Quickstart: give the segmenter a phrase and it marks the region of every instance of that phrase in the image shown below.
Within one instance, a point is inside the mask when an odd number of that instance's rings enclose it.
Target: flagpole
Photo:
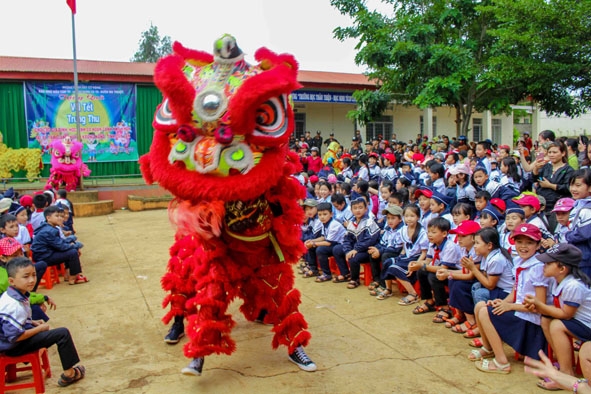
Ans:
[[[76,134],[78,142],[83,143],[81,138],[80,123],[79,99],[78,84],[77,59],[76,50],[75,20],[75,12],[71,12],[72,28],[72,34],[73,56],[74,82],[75,100],[76,127]],[[84,191],[83,180],[83,176],[81,173],[80,180],[80,189]],[[82,160],[82,152],[81,156],[79,160]]]

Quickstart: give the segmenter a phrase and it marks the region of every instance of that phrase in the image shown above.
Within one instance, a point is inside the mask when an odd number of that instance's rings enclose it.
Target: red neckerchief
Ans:
[[[515,244],[514,238],[513,240],[510,236],[509,236],[508,240],[510,245],[516,245]],[[512,250],[512,246],[510,246],[508,249],[508,252],[511,256]]]
[[[560,303],[560,296],[562,292],[562,289],[558,295],[553,295],[553,305],[558,308],[560,309],[561,308]]]
[[[514,289],[514,296],[513,303],[517,302],[516,301],[516,298],[520,273],[530,267],[518,267],[516,270],[516,275]]]

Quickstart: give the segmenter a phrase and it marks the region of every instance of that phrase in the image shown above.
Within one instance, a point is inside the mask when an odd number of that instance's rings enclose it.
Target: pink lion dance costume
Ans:
[[[83,147],[82,143],[76,141],[72,141],[68,135],[62,140],[54,140],[51,144],[51,163],[50,176],[44,189],[58,189],[63,183],[67,192],[74,192],[79,184],[81,176],[89,176],[91,172],[85,163],[83,163],[81,156]]]
[[[244,302],[240,309],[248,321],[263,321],[273,325],[273,348],[283,345],[287,346],[291,360],[304,370],[313,371],[316,367],[303,350],[310,338],[305,319],[298,309],[301,294],[294,287],[294,276],[292,266],[305,251],[299,236],[303,213],[296,200],[305,196],[304,188],[291,175],[299,169],[299,158],[288,151],[287,141],[294,128],[293,112],[288,94],[300,87],[297,81],[298,64],[291,55],[274,53],[262,47],[254,55],[259,64],[252,66],[244,61],[242,52],[232,36],[225,35],[214,43],[214,55],[185,48],[177,42],[173,47],[175,53],[160,60],[156,66],[154,79],[164,98],[155,115],[155,132],[150,152],[139,160],[146,183],[157,182],[176,196],[169,208],[169,216],[177,228],[166,275],[161,280],[163,289],[169,292],[163,303],[172,307],[162,320],[167,323],[174,317],[184,316],[188,319],[187,333],[189,341],[184,348],[185,355],[194,359],[182,373],[200,376],[205,356],[215,353],[232,354],[237,346],[230,335],[235,322],[227,311],[230,302],[239,296]]]

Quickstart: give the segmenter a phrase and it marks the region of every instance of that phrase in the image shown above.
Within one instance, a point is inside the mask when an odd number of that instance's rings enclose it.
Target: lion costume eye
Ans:
[[[286,108],[287,98],[285,94],[281,96],[272,98],[263,103],[256,111],[256,121],[254,135],[270,137],[278,137],[284,134],[288,129],[288,119],[286,115]]]

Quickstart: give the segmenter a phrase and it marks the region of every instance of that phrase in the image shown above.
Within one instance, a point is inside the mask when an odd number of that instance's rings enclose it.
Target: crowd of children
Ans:
[[[539,350],[552,350],[560,371],[573,376],[572,350],[591,338],[591,168],[571,168],[564,142],[545,132],[540,135],[537,154],[526,160],[523,141],[512,156],[509,146],[496,147],[488,140],[469,145],[464,137],[461,145],[441,144],[427,154],[402,146],[395,143],[390,150],[370,146],[365,153],[355,152],[355,158],[345,152],[341,158],[342,165],[330,179],[310,171],[294,175],[308,190],[308,196],[302,203],[305,213],[302,235],[307,251],[300,266],[300,274],[317,282],[345,283],[348,289],[359,288],[360,265],[369,264],[373,281],[367,290],[379,300],[386,300],[398,292],[403,295],[397,303],[402,306],[415,305],[413,314],[436,313],[432,320],[469,339],[468,344],[475,348],[466,354],[479,370],[491,373],[510,373],[511,367],[502,346],[506,343],[522,356],[539,359]],[[544,389],[556,389],[555,381],[541,379],[537,384]]]
[[[80,360],[70,333],[66,328],[49,329],[47,309],[56,309],[56,304],[51,297],[37,293],[37,288],[48,267],[64,263],[66,271],[65,279],[70,285],[74,285],[88,282],[88,278],[83,274],[79,256],[82,245],[75,236],[73,226],[74,206],[67,198],[67,193],[62,189],[56,194],[50,190],[36,193],[32,196],[28,195],[19,196],[12,188],[3,193],[0,203],[0,351],[9,356],[18,356],[56,344],[62,365],[63,372],[58,380],[58,385],[65,387],[85,377],[85,368],[78,364]]]

